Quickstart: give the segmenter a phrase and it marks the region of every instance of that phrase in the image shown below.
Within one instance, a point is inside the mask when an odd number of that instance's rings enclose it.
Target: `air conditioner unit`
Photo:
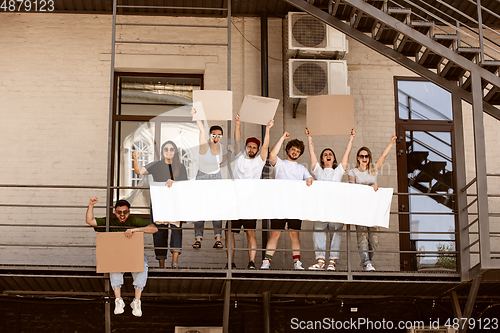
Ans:
[[[176,326],[175,329],[174,333],[222,333],[224,328],[220,327],[184,327]]]
[[[286,78],[289,98],[305,98],[309,96],[324,95],[346,95],[350,94],[350,89],[347,83],[347,63],[343,60],[290,59],[289,58]]]
[[[287,53],[288,57],[300,55],[306,56],[310,55],[315,56],[327,56],[334,59],[342,59],[348,51],[346,36],[337,30],[325,24],[307,13],[296,13],[290,12],[287,17]]]

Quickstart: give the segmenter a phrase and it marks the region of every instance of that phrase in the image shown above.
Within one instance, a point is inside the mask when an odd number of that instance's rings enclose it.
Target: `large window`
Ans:
[[[396,78],[397,94],[397,115],[396,119],[398,140],[398,192],[413,194],[399,197],[400,230],[411,232],[400,235],[401,250],[419,252],[417,254],[401,254],[401,270],[456,269],[456,256],[452,254],[440,254],[435,252],[453,252],[456,248],[455,238],[456,220],[454,213],[454,178],[452,101],[450,93],[430,82],[413,78]]]
[[[178,146],[181,159],[188,171],[188,178],[194,179],[197,167],[197,156],[194,148],[198,146],[198,130],[195,123],[191,121],[191,113],[192,94],[194,90],[203,89],[203,76],[199,75],[116,73],[115,78],[116,92],[115,96],[114,135],[114,153],[115,157],[113,167],[115,171],[114,186],[125,187],[147,187],[152,180],[151,176],[141,176],[134,173],[133,160],[133,151],[139,151],[138,161],[140,166],[144,166],[161,158],[160,151],[161,146],[165,141],[172,140]],[[129,189],[119,189],[114,192],[114,199],[126,199],[130,201],[133,207],[148,207],[150,202],[149,191]],[[148,213],[149,209],[138,209],[143,213]]]

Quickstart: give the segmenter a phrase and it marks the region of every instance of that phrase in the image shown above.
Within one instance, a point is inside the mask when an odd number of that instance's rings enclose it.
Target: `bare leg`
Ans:
[[[159,262],[159,266],[160,268],[164,268],[165,266],[165,259],[160,259],[158,260]]]
[[[113,290],[114,292],[115,298],[121,298],[121,288],[120,288]]]
[[[266,249],[266,254],[273,255],[274,255],[277,244],[281,234],[281,231],[271,231],[270,236],[267,242]]]
[[[291,241],[292,253],[295,257],[295,255],[300,255],[300,250],[301,246],[300,242],[299,233],[298,231],[293,231],[289,230],[289,236]]]
[[[141,299],[142,291],[143,290],[134,289],[135,291],[135,298],[136,300],[140,300]]]
[[[172,263],[176,263],[177,264],[178,262],[179,252],[174,251],[173,253],[172,251]]]
[[[257,243],[256,239],[255,232],[254,230],[249,230],[245,232],[247,233],[248,247],[250,249],[256,249],[257,247]],[[256,253],[256,251],[254,250],[250,250],[249,253],[249,261],[255,261]]]
[[[232,252],[232,262],[234,262],[234,258],[235,250],[234,252],[235,245],[235,241],[234,234],[232,231],[231,236],[231,248],[234,249],[230,252]],[[228,247],[228,231],[225,231],[225,244],[227,250]],[[228,251],[226,250],[226,255]]]

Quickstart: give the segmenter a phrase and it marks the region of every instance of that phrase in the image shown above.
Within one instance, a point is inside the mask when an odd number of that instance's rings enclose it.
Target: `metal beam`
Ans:
[[[450,296],[454,313],[456,319],[457,318],[462,318],[462,313],[458,298],[456,292],[457,291],[452,291]]]
[[[463,208],[467,206],[467,193],[461,191],[466,185],[466,170],[465,151],[462,109],[462,99],[453,93],[452,98],[453,124],[453,144],[454,176],[456,199],[457,222],[456,225],[459,229],[458,233],[457,248],[460,252],[459,257],[460,272],[462,281],[469,281],[470,257],[470,249],[464,250],[467,246],[469,242],[469,229],[465,227],[468,225],[468,212]]]
[[[453,83],[433,72],[383,44],[373,39],[367,35],[355,29],[334,16],[332,16],[318,8],[309,4],[302,0],[283,0],[286,2],[306,12],[327,24],[333,27],[368,47],[394,61],[402,66],[427,79],[472,104],[473,102],[472,94]],[[500,110],[487,102],[483,102],[483,108],[486,113],[500,121]],[[398,25],[405,25],[398,21]]]
[[[271,292],[267,291],[263,293],[263,305],[264,329],[264,333],[269,333],[271,332],[270,325],[270,310],[271,298],[270,293]]]
[[[487,187],[487,178],[486,155],[485,142],[484,123],[481,100],[482,100],[481,78],[477,73],[472,73],[473,111],[474,146],[475,156],[476,181],[477,199],[477,205],[480,246],[480,262],[482,268],[489,267],[491,259],[490,248],[488,196]]]
[[[225,283],[224,297],[223,314],[223,333],[229,333],[229,326],[230,310],[231,290],[231,280],[227,279]]]
[[[464,317],[467,321],[471,317],[476,298],[479,288],[481,280],[481,275],[478,275],[473,279],[469,293],[465,309],[463,315],[463,319]],[[460,325],[459,332],[460,333],[466,333],[468,328],[468,325]]]

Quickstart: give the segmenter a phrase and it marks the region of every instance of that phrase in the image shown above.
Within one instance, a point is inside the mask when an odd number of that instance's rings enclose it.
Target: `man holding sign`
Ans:
[[[269,121],[266,127],[266,132],[262,148],[259,155],[260,142],[257,138],[253,137],[247,139],[245,143],[245,149],[240,152],[241,148],[241,128],[240,113],[235,117],[235,131],[234,135],[235,141],[235,149],[236,157],[233,175],[233,179],[260,179],[268,154],[270,135],[270,129],[274,124],[274,120]],[[246,231],[248,242],[248,249],[257,249],[257,242],[255,234],[256,224],[256,220],[243,220],[241,219],[232,221],[232,235],[231,240],[232,248],[235,248],[234,232],[239,233],[242,226]],[[249,250],[249,258],[248,269],[256,269],[255,262],[256,250]],[[232,252],[232,267],[236,268],[234,261],[234,249]],[[228,240],[228,231],[226,231],[226,248]]]
[[[158,231],[157,227],[149,222],[139,218],[130,216],[130,203],[125,200],[118,200],[115,205],[114,215],[110,220],[109,226],[128,226],[136,228],[110,228],[110,232],[124,232],[127,238],[131,238],[134,232],[142,232],[152,234]],[[148,262],[147,255],[144,255],[144,271],[140,272],[132,272],[134,289],[135,289],[135,297],[133,301],[130,305],[132,309],[132,314],[138,317],[142,316],[141,303],[140,299],[143,290],[146,284],[148,273]],[[110,273],[110,282],[115,295],[115,305],[114,314],[122,314],[124,311],[125,304],[121,296],[121,287],[123,284],[123,272],[117,272],[115,273]],[[86,223],[93,227],[97,231],[99,231],[97,227],[106,225],[106,218],[94,218],[93,209],[98,200],[97,198],[90,198],[89,205],[86,214]]]

